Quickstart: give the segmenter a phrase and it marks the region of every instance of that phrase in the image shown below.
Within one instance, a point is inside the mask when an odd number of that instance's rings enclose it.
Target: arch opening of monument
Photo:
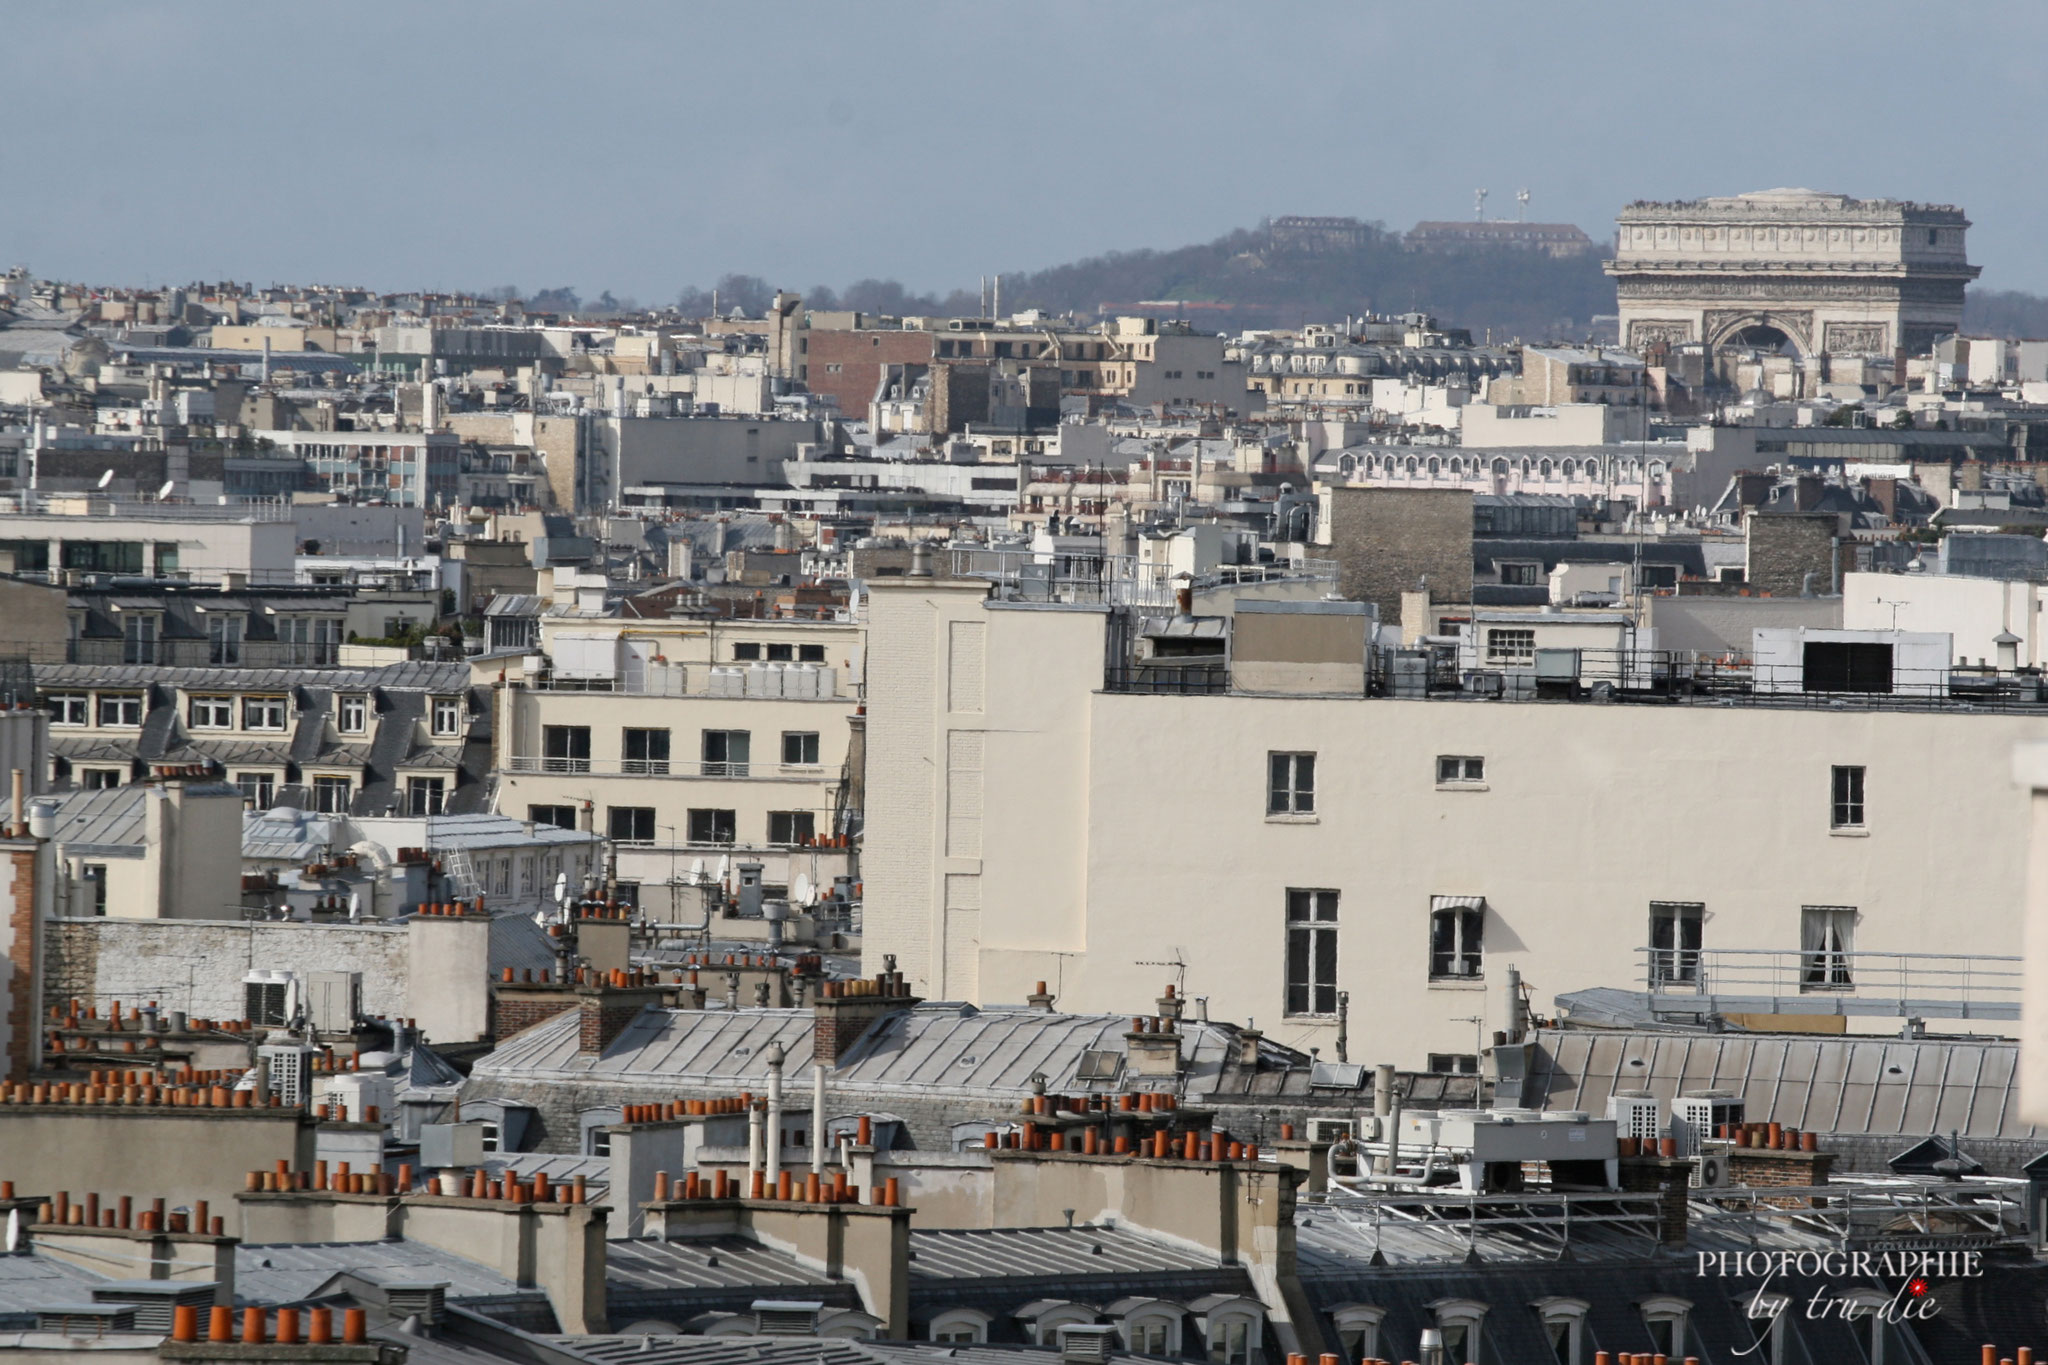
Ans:
[[[1720,345],[1753,348],[1767,354],[1779,354],[1797,357],[1803,353],[1798,340],[1779,327],[1768,323],[1755,323],[1732,330],[1721,341]]]

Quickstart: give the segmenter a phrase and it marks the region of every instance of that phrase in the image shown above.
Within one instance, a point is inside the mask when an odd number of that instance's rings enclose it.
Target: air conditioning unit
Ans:
[[[1332,1143],[1354,1137],[1355,1125],[1351,1119],[1310,1119],[1307,1125],[1308,1138],[1312,1142],[1323,1142]]]
[[[284,971],[267,971],[257,970],[246,973],[243,982],[245,990],[245,1017],[250,1024],[260,1026],[282,1026],[289,1023],[294,1001],[292,997],[293,973]]]
[[[1660,1105],[1653,1093],[1646,1091],[1620,1091],[1609,1097],[1606,1118],[1617,1123],[1616,1138],[1634,1138],[1654,1142],[1661,1136]]]
[[[1705,1091],[1681,1095],[1673,1103],[1672,1132],[1678,1143],[1678,1154],[1683,1157],[1700,1156],[1705,1141],[1715,1138],[1723,1124],[1741,1124],[1744,1120],[1744,1103],[1733,1091]]]
[[[1718,1149],[1710,1152],[1703,1152],[1694,1159],[1688,1185],[1693,1188],[1725,1188],[1731,1184],[1729,1172],[1729,1155],[1727,1151]]]

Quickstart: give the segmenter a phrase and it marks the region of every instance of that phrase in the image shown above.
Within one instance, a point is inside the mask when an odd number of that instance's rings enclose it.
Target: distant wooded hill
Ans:
[[[1445,326],[1469,328],[1475,339],[1584,340],[1599,316],[1615,312],[1614,286],[1600,271],[1601,250],[1560,258],[1538,251],[1495,247],[1418,251],[1404,245],[1401,235],[1369,224],[1353,244],[1322,250],[1290,250],[1261,229],[1236,231],[1210,242],[1171,249],[1116,252],[1028,274],[1003,277],[1003,309],[1038,307],[1061,312],[1113,311],[1139,302],[1187,301],[1189,318],[1215,331],[1339,321],[1348,315],[1429,311]]]

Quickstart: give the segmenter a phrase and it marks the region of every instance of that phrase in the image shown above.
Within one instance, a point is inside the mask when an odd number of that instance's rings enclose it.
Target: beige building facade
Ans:
[[[850,841],[841,841],[858,782],[862,636],[854,622],[642,620],[572,616],[545,617],[540,632],[546,666],[497,691],[497,808],[501,813],[596,833],[610,842],[618,880],[646,888],[687,876],[694,863],[710,870],[720,858],[760,860],[768,883],[788,886],[801,874],[815,887],[850,869]]]
[[[1804,189],[1778,189],[1691,201],[1631,204],[1618,215],[1616,254],[1605,266],[1617,285],[1621,339],[1631,349],[1667,344],[1792,346],[1800,356],[1925,353],[1937,337],[1961,330],[1964,288],[1980,272],[1968,263],[1964,239],[1970,224],[1959,207],[1888,200],[1863,200]]]
[[[1601,986],[1643,991],[1653,943],[1759,956],[1707,960],[1753,984],[1763,972],[1793,997],[1856,993],[1855,982],[1801,982],[1816,941],[1833,953],[2017,954],[2027,812],[2002,775],[2014,743],[2048,735],[2048,717],[1936,711],[1460,702],[1282,694],[1144,695],[1104,690],[1105,613],[986,601],[984,583],[906,578],[873,585],[871,739],[865,861],[867,952],[892,953],[921,996],[991,1003],[1020,1001],[1044,980],[1068,1009],[1117,1010],[1173,981],[1219,1018],[1251,1019],[1276,1040],[1334,1056],[1342,1026],[1351,1059],[1419,1066],[1475,1056],[1507,1020],[1506,973],[1518,971],[1539,1014],[1560,994]],[[1837,802],[1837,770],[1857,770],[1853,810]]]

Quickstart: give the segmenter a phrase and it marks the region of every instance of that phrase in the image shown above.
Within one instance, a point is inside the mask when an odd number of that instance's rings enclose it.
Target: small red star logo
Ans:
[[[1924,1277],[1917,1277],[1910,1281],[1907,1287],[1910,1294],[1916,1298],[1924,1296],[1929,1292],[1929,1283]]]

